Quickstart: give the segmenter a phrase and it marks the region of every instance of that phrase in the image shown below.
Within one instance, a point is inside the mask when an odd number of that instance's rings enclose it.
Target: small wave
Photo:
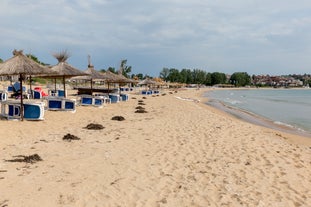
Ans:
[[[231,98],[226,98],[225,102],[226,101],[228,103],[233,104],[231,105],[241,104],[242,102],[237,100],[229,99]]]
[[[287,127],[291,128],[295,128],[295,127],[289,124],[279,121],[274,121],[274,125],[275,124]]]
[[[274,121],[274,124],[281,125],[279,126],[284,126],[298,131],[302,133],[309,133],[307,131],[299,127],[294,126],[280,121]]]

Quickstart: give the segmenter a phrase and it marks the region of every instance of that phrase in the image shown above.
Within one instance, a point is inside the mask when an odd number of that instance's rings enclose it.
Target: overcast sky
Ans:
[[[157,77],[163,68],[190,69],[200,69],[210,72],[222,72],[226,73],[241,72],[247,72],[251,74],[298,74],[311,73],[311,0],[175,0],[50,0],[1,0],[0,7],[0,37],[1,41],[0,52],[0,58],[5,60],[11,57],[13,49],[23,49],[25,53],[31,53],[38,57],[40,61],[53,65],[58,61],[50,54],[66,50],[71,54],[68,63],[82,70],[87,68],[87,55],[90,55],[95,69],[105,69],[112,66],[118,69],[121,59],[127,59],[127,65],[132,66],[132,74],[142,73]]]

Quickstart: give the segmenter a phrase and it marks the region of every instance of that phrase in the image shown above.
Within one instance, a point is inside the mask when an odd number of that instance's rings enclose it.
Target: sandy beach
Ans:
[[[45,121],[14,121],[0,120],[0,207],[83,206],[89,207],[102,206],[142,207],[213,206],[270,206],[286,206],[290,207],[311,206],[311,139],[285,133],[244,122],[206,105],[202,96],[203,90],[186,89],[171,92],[167,91],[157,96],[130,95],[129,101],[106,105],[102,108],[86,106],[77,106],[76,113],[45,111]],[[32,163],[18,162],[9,162],[15,159],[36,154],[42,159]],[[92,130],[84,128],[90,123],[103,125],[102,130]],[[62,138],[68,134],[76,136],[79,140],[66,141]],[[137,106],[143,106],[147,113],[135,113]],[[122,121],[111,120],[115,116],[122,116],[126,119]]]

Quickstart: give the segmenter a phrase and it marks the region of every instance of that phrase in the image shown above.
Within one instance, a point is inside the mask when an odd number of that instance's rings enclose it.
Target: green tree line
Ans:
[[[163,69],[160,73],[160,79],[161,77],[164,81],[184,83],[187,84],[198,84],[210,86],[218,84],[232,84],[236,86],[241,86],[250,85],[251,83],[251,77],[245,72],[237,72],[232,74],[228,79],[226,73],[216,72],[208,72],[198,69],[182,69],[180,72],[178,69],[172,68],[163,68]]]

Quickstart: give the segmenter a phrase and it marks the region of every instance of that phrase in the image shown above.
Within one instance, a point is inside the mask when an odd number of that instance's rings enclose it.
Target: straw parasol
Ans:
[[[156,85],[159,83],[155,81],[148,78],[147,78],[143,80],[138,83],[138,85]]]
[[[95,70],[93,65],[92,64],[90,59],[90,55],[88,55],[88,68],[84,71],[83,72],[88,75],[74,77],[71,79],[76,80],[87,80],[91,82],[91,91],[93,88],[93,80],[106,80],[106,77],[102,74],[104,73],[101,73]]]
[[[22,85],[22,81],[25,77],[27,75],[43,75],[52,74],[53,72],[46,67],[34,61],[30,58],[26,56],[23,54],[23,50],[14,50],[13,53],[13,57],[7,60],[2,63],[0,63],[0,74],[1,76],[10,75],[19,75],[20,84],[21,92],[21,120],[23,120],[23,104]]]
[[[71,56],[69,54],[66,50],[58,53],[54,53],[53,56],[58,60],[58,64],[54,66],[51,67],[51,70],[57,74],[55,75],[48,76],[52,78],[62,77],[63,81],[63,86],[65,94],[65,98],[66,97],[65,78],[69,78],[77,76],[82,76],[89,75],[75,68],[66,62],[69,57]],[[56,89],[56,79],[55,81],[55,91]]]

